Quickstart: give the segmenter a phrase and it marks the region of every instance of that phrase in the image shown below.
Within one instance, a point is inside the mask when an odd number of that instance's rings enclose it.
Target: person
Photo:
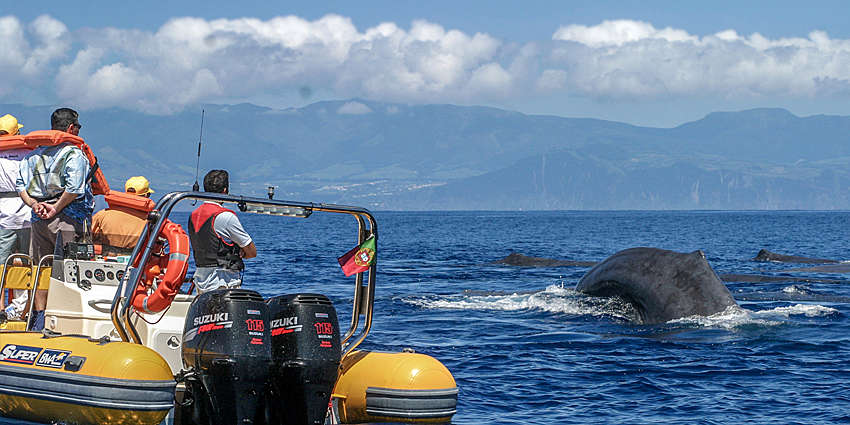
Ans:
[[[18,122],[17,118],[9,114],[0,117],[0,136],[5,135],[15,135],[20,134],[20,129],[24,127],[23,125]]]
[[[90,166],[87,158],[80,148],[68,142],[52,146],[39,147],[28,153],[21,163],[18,177],[16,181],[16,189],[24,203],[32,208],[31,223],[30,256],[37,262],[44,256],[54,253],[57,235],[61,235],[63,243],[81,240],[86,233],[93,209],[93,197],[89,180]],[[77,136],[82,127],[77,112],[69,108],[59,108],[51,115],[51,128]],[[47,299],[47,290],[38,290],[34,301],[35,305],[32,316],[32,330],[43,330],[44,315]]]
[[[222,207],[219,203],[206,201],[191,213],[188,224],[190,237],[196,269],[194,276],[194,282],[199,294],[223,287],[232,288],[240,287],[242,282],[241,275],[244,268],[243,259],[256,257],[256,247],[251,238],[243,228],[239,220],[234,212]],[[229,190],[229,176],[226,170],[212,170],[205,175],[203,183],[205,192],[228,194]]]
[[[11,254],[22,253],[28,253],[30,240],[30,221],[31,209],[25,205],[18,195],[15,186],[21,160],[29,153],[30,149],[9,149],[0,151],[0,265],[5,265],[8,258]],[[21,289],[12,290],[12,299],[7,307],[5,293],[0,299],[0,322],[8,320],[18,320],[22,318],[27,306],[28,296],[28,291]],[[0,135],[18,135],[23,127],[14,116],[7,114],[0,118]],[[13,264],[22,264],[19,259]],[[0,140],[0,149],[4,148]]]
[[[137,243],[147,221],[148,212],[118,206],[110,208],[99,211],[92,217],[92,232],[93,242],[103,244],[103,254],[129,254]],[[155,191],[151,189],[148,179],[143,176],[135,176],[128,179],[125,183],[125,192],[139,196],[149,198]]]

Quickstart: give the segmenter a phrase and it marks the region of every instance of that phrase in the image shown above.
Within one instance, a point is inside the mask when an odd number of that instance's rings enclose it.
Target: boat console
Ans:
[[[45,318],[45,329],[62,334],[76,334],[119,341],[123,340],[112,322],[111,311],[114,296],[125,273],[133,268],[113,258],[96,255],[90,259],[65,258],[54,261],[54,267],[61,272],[52,274]],[[182,368],[181,350],[183,322],[194,295],[178,294],[168,309],[157,314],[134,313],[133,323],[138,332],[142,344],[155,350],[164,358],[171,368],[173,374],[178,374]]]

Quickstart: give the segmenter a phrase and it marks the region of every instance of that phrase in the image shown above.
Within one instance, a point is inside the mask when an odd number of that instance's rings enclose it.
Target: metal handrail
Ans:
[[[301,208],[310,212],[319,212],[342,213],[354,216],[358,223],[358,244],[364,242],[368,236],[374,236],[377,244],[377,225],[374,216],[365,208],[332,204],[299,202],[250,197],[206,192],[173,192],[164,196],[149,215],[148,221],[141,235],[148,235],[140,238],[130,257],[131,261],[125,268],[124,278],[119,284],[114,297],[110,313],[116,330],[123,341],[130,341],[140,343],[138,333],[129,318],[130,304],[132,293],[143,272],[143,266],[132,267],[133,263],[141,265],[146,264],[152,254],[156,240],[155,235],[159,234],[172,211],[179,202],[189,199],[243,205],[247,203],[273,207]],[[359,315],[365,315],[364,326],[356,340],[346,349],[346,355],[360,344],[368,334],[371,328],[373,314],[377,259],[370,268],[364,295],[363,273],[357,273],[351,324],[343,339],[343,344],[354,336],[359,325]]]
[[[33,281],[34,283],[29,295],[29,306],[28,311],[31,319],[34,313],[35,296],[37,292],[39,284],[39,280],[41,273],[42,265],[46,259],[52,263],[54,259],[54,254],[49,254],[40,258],[37,267],[35,275]],[[26,331],[30,331],[33,324],[33,320],[28,320],[26,328]]]
[[[341,343],[343,346],[354,334],[359,324],[360,311],[362,307],[362,284],[363,278],[362,273],[357,273],[355,280],[355,288],[351,320],[350,326],[347,332],[342,336]],[[358,220],[358,229],[357,244],[358,246],[365,241],[364,222],[363,218],[359,215],[354,217]]]
[[[18,258],[25,259],[29,262],[31,269],[32,265],[32,259],[29,255],[20,253],[9,254],[4,264],[4,270],[0,279],[0,295],[5,290],[8,272],[10,263],[14,261],[13,260]]]

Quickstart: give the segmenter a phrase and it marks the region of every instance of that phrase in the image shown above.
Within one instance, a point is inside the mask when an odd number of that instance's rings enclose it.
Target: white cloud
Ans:
[[[594,97],[632,97],[637,98],[675,96],[699,97],[716,95],[732,98],[757,98],[762,97],[807,98],[825,94],[819,81],[830,81],[833,88],[835,83],[847,85],[850,80],[850,40],[833,40],[825,33],[816,30],[806,38],[769,39],[757,33],[744,38],[732,29],[701,37],[691,35],[684,31],[670,28],[659,30],[647,23],[634,21],[606,21],[594,27],[576,26],[561,27],[553,36],[556,46],[551,52],[549,68],[568,70],[566,88]]]
[[[470,87],[476,91],[483,94],[488,93],[501,93],[511,86],[511,82],[512,76],[497,63],[488,63],[474,70],[470,79]]]
[[[568,77],[565,71],[557,69],[548,69],[543,71],[536,84],[538,90],[542,91],[559,90],[564,88]]]
[[[0,46],[3,46],[3,56],[0,62],[0,100],[12,96],[24,86],[33,86],[43,89],[50,86],[44,84],[43,79],[50,74],[55,61],[63,57],[70,46],[70,39],[67,28],[64,24],[46,15],[42,15],[35,19],[31,25],[27,26],[21,23],[19,19],[13,16],[0,16]]]
[[[359,115],[373,113],[372,109],[363,103],[351,101],[344,104],[337,110],[337,113],[343,115]]]
[[[621,46],[626,43],[656,39],[672,42],[683,41],[695,41],[696,37],[689,35],[686,31],[669,28],[658,30],[651,24],[639,21],[625,20],[615,20],[613,21],[605,21],[598,25],[590,27],[582,25],[569,25],[558,29],[553,36],[553,40],[576,41],[594,47],[599,47],[612,45]]]
[[[9,47],[0,67],[0,101],[23,101],[19,93],[33,93],[83,108],[121,106],[157,113],[171,113],[193,103],[260,97],[285,92],[296,93],[305,86],[332,98],[360,97],[392,102],[485,103],[489,101],[530,101],[533,96],[563,94],[595,98],[727,97],[757,99],[767,97],[810,99],[820,96],[850,96],[850,40],[834,39],[822,31],[813,31],[805,38],[768,38],[758,34],[742,35],[732,28],[699,37],[677,27],[658,28],[647,22],[627,20],[605,21],[596,26],[566,25],[555,30],[552,40],[517,44],[480,33],[470,34],[423,20],[415,21],[407,29],[389,21],[360,31],[348,17],[331,14],[312,21],[291,15],[264,20],[250,18],[206,20],[198,18],[175,18],[153,32],[130,28],[90,28],[70,32],[61,21],[45,15],[26,25],[14,16],[0,17],[0,44]]]

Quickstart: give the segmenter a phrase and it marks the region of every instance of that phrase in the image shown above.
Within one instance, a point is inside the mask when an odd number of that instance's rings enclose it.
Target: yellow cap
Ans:
[[[0,130],[5,131],[9,135],[13,135],[18,134],[19,130],[24,127],[22,124],[19,124],[17,118],[9,114],[0,117]]]
[[[155,191],[149,188],[149,180],[142,176],[135,176],[128,179],[125,184],[125,192],[134,193],[141,196],[149,194]]]

